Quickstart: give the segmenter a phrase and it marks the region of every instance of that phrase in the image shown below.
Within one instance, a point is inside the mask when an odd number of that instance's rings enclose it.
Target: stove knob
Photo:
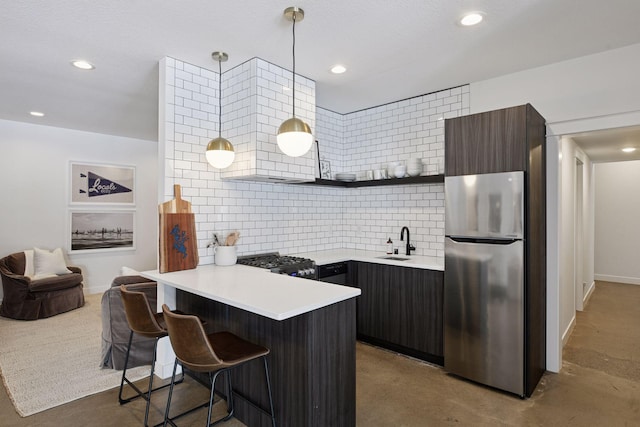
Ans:
[[[315,274],[315,268],[310,268],[309,270],[310,274]]]
[[[305,272],[305,270],[298,270],[297,275],[299,277],[304,276]]]

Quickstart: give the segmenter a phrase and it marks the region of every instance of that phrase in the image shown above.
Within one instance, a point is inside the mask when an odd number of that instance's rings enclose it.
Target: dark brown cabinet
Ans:
[[[536,155],[536,148],[543,147],[545,135],[545,119],[529,104],[525,105],[449,119],[445,120],[445,175],[450,176],[529,170],[530,155]]]
[[[371,263],[357,262],[351,270],[356,270],[352,277],[352,284],[361,289],[362,293],[357,302],[357,316],[356,327],[358,339],[438,364],[443,364],[443,272]]]

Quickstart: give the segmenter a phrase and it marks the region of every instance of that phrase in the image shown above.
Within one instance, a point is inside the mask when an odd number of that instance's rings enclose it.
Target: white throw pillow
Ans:
[[[124,266],[122,267],[121,268],[121,276],[126,276],[139,275],[139,273],[138,271],[128,267]]]
[[[35,277],[69,274],[73,272],[66,268],[66,263],[61,248],[57,248],[51,252],[38,248],[34,248],[34,269]]]
[[[34,270],[34,250],[26,250],[24,251],[25,257],[25,270],[23,275],[28,277],[31,278],[35,275]]]

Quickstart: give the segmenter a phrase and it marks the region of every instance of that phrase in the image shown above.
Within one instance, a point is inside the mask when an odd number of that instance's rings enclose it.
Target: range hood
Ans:
[[[315,147],[303,156],[293,158],[285,155],[277,146],[276,137],[279,125],[291,115],[293,98],[291,94],[292,72],[258,58],[254,58],[224,73],[223,104],[223,118],[225,133],[234,146],[236,156],[231,166],[221,171],[221,178],[225,180],[244,180],[264,182],[289,183],[310,182],[315,180],[318,171]],[[296,75],[296,115],[309,124],[313,131],[315,127],[315,81]]]

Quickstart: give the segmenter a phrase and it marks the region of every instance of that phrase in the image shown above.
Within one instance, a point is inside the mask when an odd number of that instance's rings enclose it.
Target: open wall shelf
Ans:
[[[313,182],[303,182],[298,184],[309,185],[315,185],[334,186],[351,188],[360,187],[377,186],[400,185],[421,184],[440,183],[444,183],[444,174],[434,175],[412,177],[383,179],[377,180],[353,181],[342,181],[322,179],[317,179]]]

